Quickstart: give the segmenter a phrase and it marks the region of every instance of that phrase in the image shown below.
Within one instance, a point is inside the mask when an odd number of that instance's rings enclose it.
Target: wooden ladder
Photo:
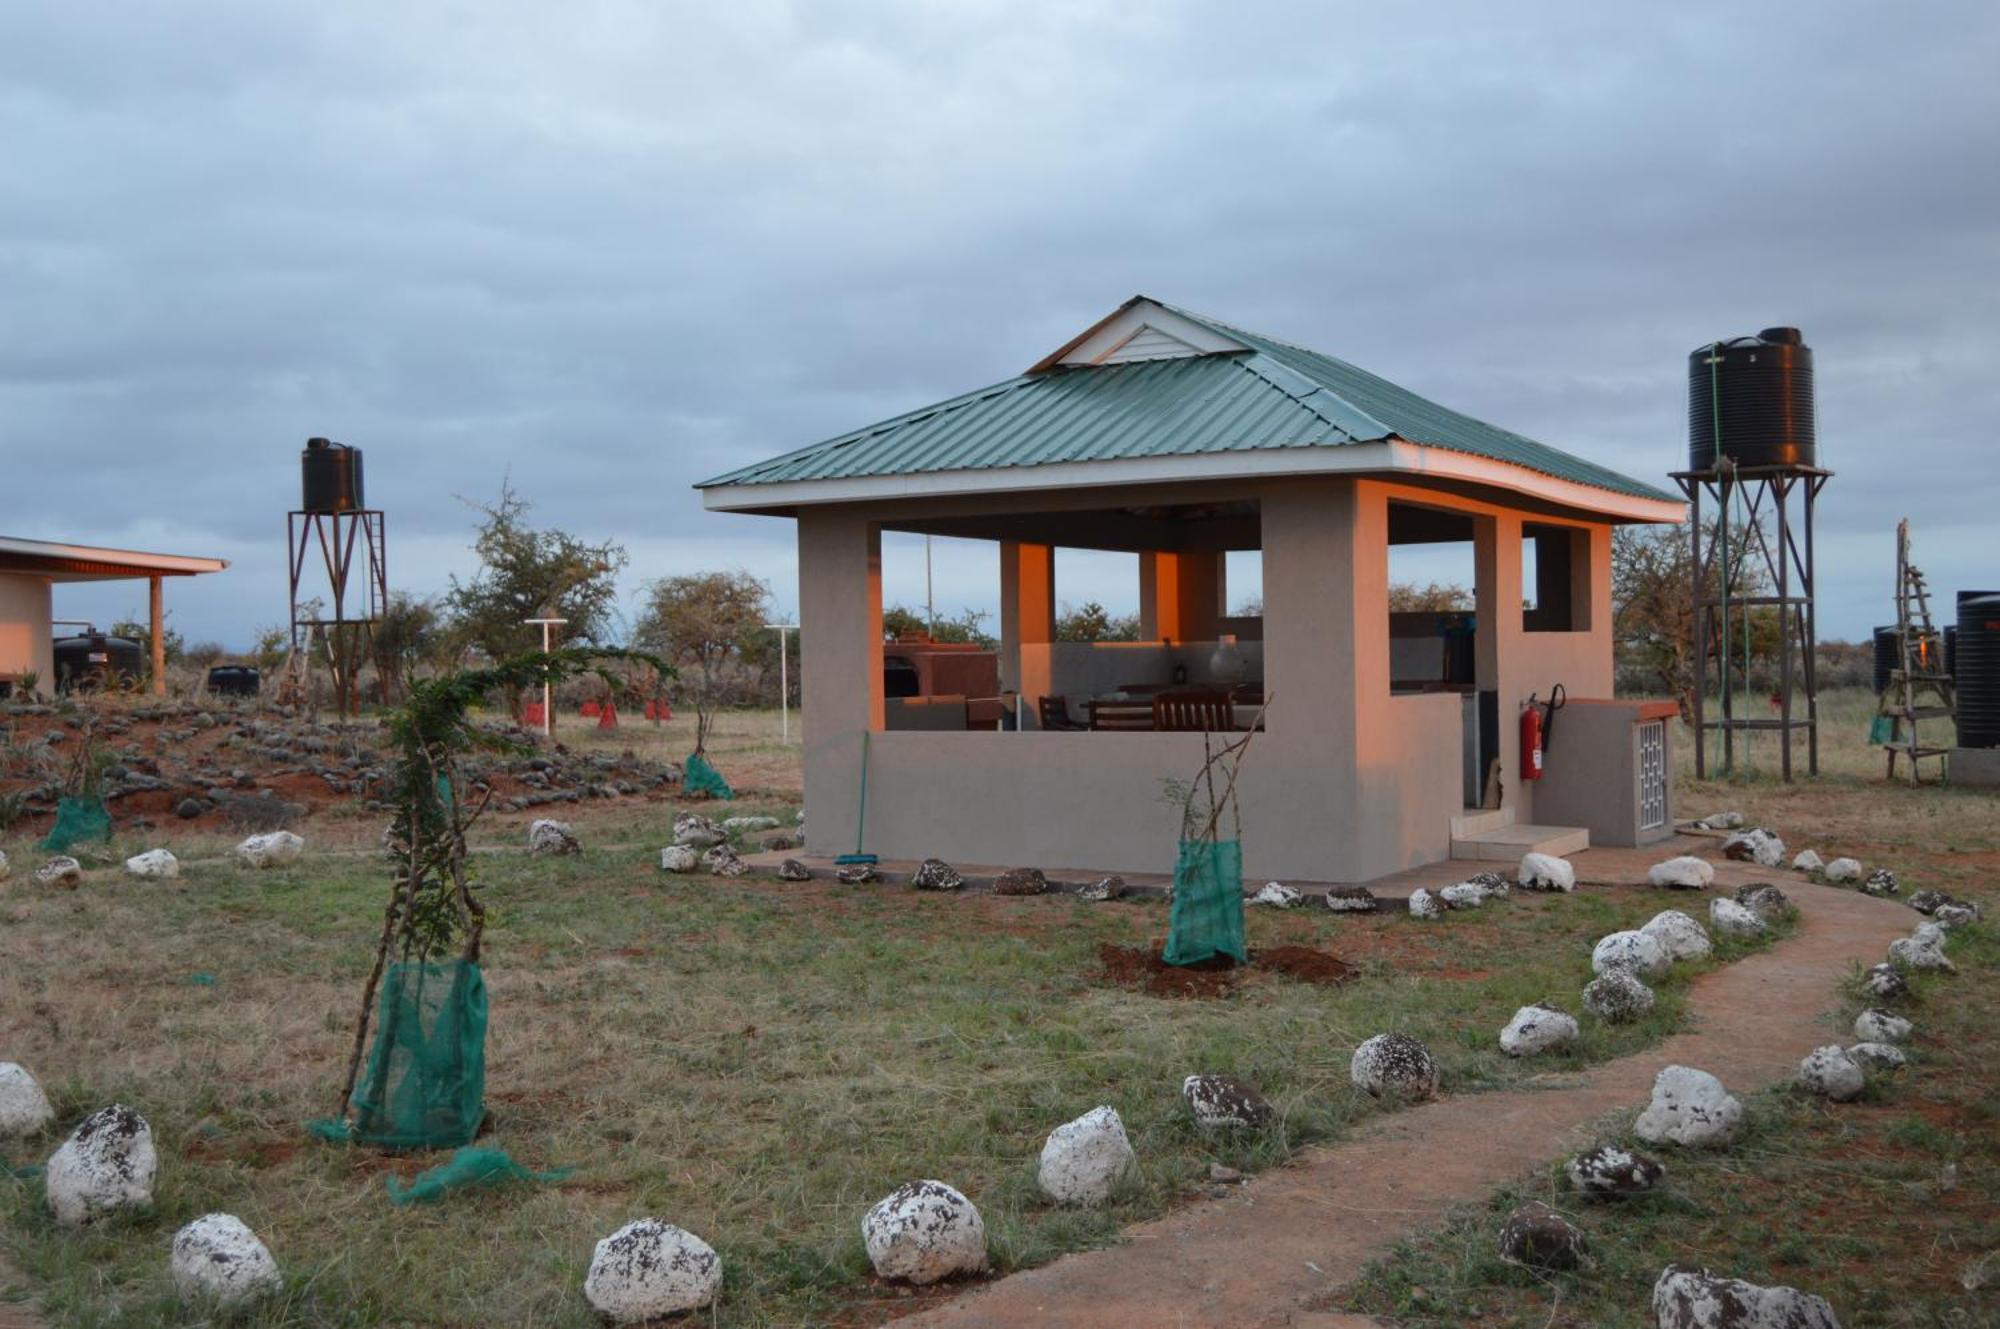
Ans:
[[[1898,665],[1890,671],[1888,685],[1878,700],[1878,715],[1890,721],[1884,741],[1888,779],[1896,778],[1898,757],[1907,758],[1907,779],[1912,785],[1919,781],[1919,762],[1927,757],[1937,759],[1943,779],[1949,748],[1924,745],[1917,730],[1921,720],[1955,716],[1955,688],[1944,659],[1943,638],[1933,625],[1927,585],[1922,572],[1910,560],[1909,521],[1905,517],[1897,527],[1897,623]]]

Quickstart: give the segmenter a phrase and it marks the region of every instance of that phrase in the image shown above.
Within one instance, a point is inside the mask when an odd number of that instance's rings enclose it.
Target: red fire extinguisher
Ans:
[[[1521,761],[1520,776],[1525,781],[1540,780],[1544,775],[1545,757],[1552,736],[1554,715],[1566,704],[1566,693],[1562,684],[1556,684],[1547,703],[1541,703],[1536,694],[1532,694],[1521,715],[1520,728]]]

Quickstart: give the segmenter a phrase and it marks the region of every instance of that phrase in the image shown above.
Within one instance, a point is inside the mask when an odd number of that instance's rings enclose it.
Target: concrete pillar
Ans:
[[[154,696],[164,696],[166,692],[164,631],[163,580],[162,576],[154,575],[149,578],[149,610],[151,689]]]
[[[1000,652],[1001,688],[1023,696],[1022,712],[1030,724],[1037,713],[1040,697],[1052,692],[1052,647],[1056,634],[1056,612],[1053,547],[1017,541],[1000,542],[1001,647]]]
[[[53,692],[55,681],[52,642],[52,594],[50,581],[44,577],[0,573],[0,675],[19,676],[34,672],[39,678],[38,688],[45,694]]]
[[[1224,584],[1225,555],[1221,551],[1156,552],[1140,554],[1141,637],[1150,640],[1170,640],[1177,643],[1215,640],[1220,630]]]
[[[816,854],[852,849],[861,815],[859,800],[865,735],[883,728],[883,647],[879,529],[870,521],[843,513],[806,509],[799,518],[801,721],[809,845]]]

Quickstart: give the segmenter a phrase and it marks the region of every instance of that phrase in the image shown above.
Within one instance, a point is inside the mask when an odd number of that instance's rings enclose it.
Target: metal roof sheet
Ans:
[[[980,389],[702,482],[697,488],[768,484],[1135,458],[1337,446],[1395,438],[1511,463],[1551,476],[1635,497],[1676,501],[1673,495],[1536,441],[1451,410],[1345,362],[1181,310],[1162,306],[1248,347],[1243,351],[1114,364],[1057,366]]]

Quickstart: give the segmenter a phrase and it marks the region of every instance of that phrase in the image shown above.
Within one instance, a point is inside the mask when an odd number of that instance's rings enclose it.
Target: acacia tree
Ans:
[[[540,630],[525,623],[529,618],[556,617],[568,620],[561,634],[566,642],[601,645],[610,637],[616,601],[616,577],[628,562],[625,550],[614,542],[593,544],[562,530],[535,530],[526,519],[532,505],[503,482],[498,500],[493,505],[474,505],[485,515],[472,547],[480,559],[480,569],[469,582],[453,577],[445,602],[454,636],[496,662],[540,649]],[[511,705],[518,716],[519,689],[504,686]]]
[[[1615,529],[1612,544],[1612,584],[1614,651],[1620,671],[1644,685],[1674,696],[1683,719],[1691,719],[1695,681],[1693,565],[1691,543],[1685,528],[1674,526],[1632,526]],[[1733,620],[1732,635],[1737,642],[1747,621],[1752,654],[1767,658],[1778,639],[1780,624],[1775,612],[1760,606]],[[1731,595],[1753,596],[1762,593],[1768,582],[1755,559],[1731,560]],[[1731,532],[1732,547],[1744,549],[1750,533],[1740,526]],[[1711,658],[1729,645],[1712,635],[1706,647]],[[1710,564],[1711,594],[1720,587],[1721,568]]]
[[[769,586],[746,571],[689,574],[661,579],[649,585],[645,607],[634,635],[636,644],[657,654],[692,676],[697,723],[694,755],[701,757],[732,669],[755,652],[768,619]]]

